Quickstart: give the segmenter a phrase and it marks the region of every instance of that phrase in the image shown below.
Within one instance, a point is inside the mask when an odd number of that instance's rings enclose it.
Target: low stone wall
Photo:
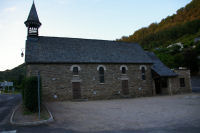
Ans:
[[[81,70],[79,72],[80,85],[82,98],[85,99],[102,99],[119,98],[123,96],[121,93],[122,91],[122,77],[124,76],[128,79],[129,97],[152,96],[153,94],[153,90],[150,64],[146,64],[146,80],[142,80],[142,73],[140,69],[141,65],[145,65],[144,64],[102,64],[106,67],[105,74],[105,83],[101,84],[99,81],[99,73],[97,70],[98,64],[76,64],[76,65],[80,66]],[[45,101],[59,100],[59,101],[66,100],[73,100],[73,95],[72,84],[73,74],[71,70],[70,72],[70,67],[75,64],[29,64],[27,66],[27,76],[36,75],[39,70],[41,75],[42,81],[42,89],[43,97]],[[126,75],[121,75],[120,66],[122,65],[126,65],[128,69]],[[55,100],[54,95],[58,96]]]

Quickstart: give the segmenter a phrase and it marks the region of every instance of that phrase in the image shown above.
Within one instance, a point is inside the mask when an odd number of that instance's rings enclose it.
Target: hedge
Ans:
[[[31,76],[33,77],[29,77],[25,79],[24,88],[22,95],[23,95],[23,104],[25,108],[32,112],[37,112],[38,110],[38,77],[36,76]],[[42,98],[41,95],[42,97],[41,89],[42,91],[41,78],[40,81],[40,103],[42,103]]]

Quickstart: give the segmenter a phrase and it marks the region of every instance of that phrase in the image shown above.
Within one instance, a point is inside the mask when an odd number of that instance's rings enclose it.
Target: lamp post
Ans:
[[[38,114],[40,120],[40,72],[38,70]]]

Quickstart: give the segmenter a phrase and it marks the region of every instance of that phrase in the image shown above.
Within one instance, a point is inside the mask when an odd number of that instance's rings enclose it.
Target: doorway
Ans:
[[[128,80],[122,80],[122,94],[124,95],[128,95],[129,93],[128,84]]]
[[[156,94],[162,94],[161,81],[161,79],[159,77],[158,79],[154,79],[155,84]]]
[[[72,83],[73,95],[73,99],[81,99],[81,93],[80,82],[74,82]]]

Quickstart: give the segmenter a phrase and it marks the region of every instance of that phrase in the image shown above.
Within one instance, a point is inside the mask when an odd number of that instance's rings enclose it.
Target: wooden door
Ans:
[[[81,93],[80,82],[74,82],[72,83],[73,93],[73,99],[81,99]]]
[[[156,94],[161,94],[162,93],[161,86],[161,82],[160,78],[158,79],[154,79],[155,84]]]
[[[129,93],[128,84],[128,80],[122,80],[122,91],[123,95],[128,95]]]

